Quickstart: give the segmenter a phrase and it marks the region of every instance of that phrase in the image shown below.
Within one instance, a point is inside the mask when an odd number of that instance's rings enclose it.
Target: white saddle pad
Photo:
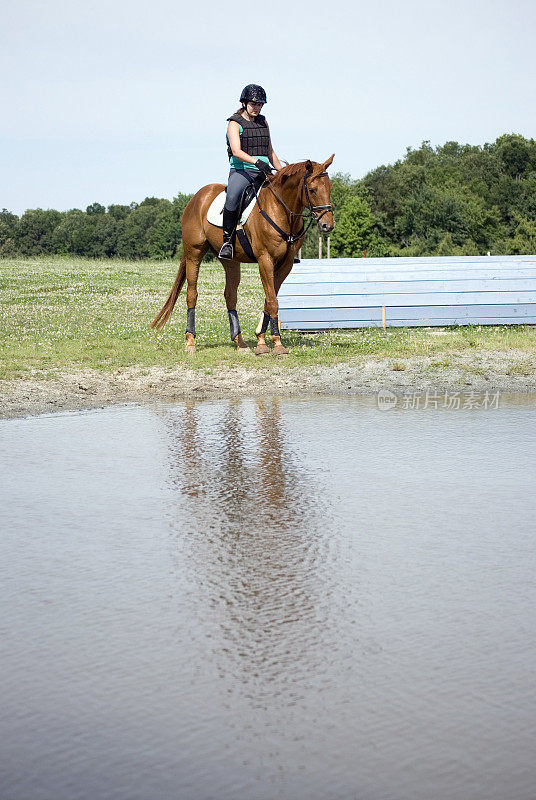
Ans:
[[[223,209],[226,197],[226,192],[223,191],[217,195],[210,206],[207,215],[207,221],[217,227],[222,227],[223,221]],[[247,220],[256,202],[255,196],[244,210],[239,223],[243,225]]]

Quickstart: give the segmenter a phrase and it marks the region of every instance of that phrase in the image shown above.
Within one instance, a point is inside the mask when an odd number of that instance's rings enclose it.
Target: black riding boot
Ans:
[[[223,212],[223,244],[218,254],[219,258],[227,260],[232,260],[234,256],[233,240],[238,218],[239,209],[232,211],[230,211],[224,207]]]

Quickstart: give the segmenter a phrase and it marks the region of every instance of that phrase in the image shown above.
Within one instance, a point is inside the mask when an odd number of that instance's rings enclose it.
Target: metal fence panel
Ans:
[[[472,324],[536,324],[536,256],[458,257],[306,260],[296,265],[282,286],[279,295],[281,328],[294,329],[350,328],[382,325],[382,307],[385,307],[387,326],[406,326]]]

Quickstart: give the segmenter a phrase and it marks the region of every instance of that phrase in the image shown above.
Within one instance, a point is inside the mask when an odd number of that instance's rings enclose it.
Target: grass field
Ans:
[[[129,366],[181,366],[207,368],[224,365],[247,364],[250,369],[268,369],[277,361],[274,357],[257,358],[238,355],[229,339],[229,328],[223,292],[224,276],[220,263],[202,264],[196,318],[198,353],[192,357],[184,353],[185,295],[181,295],[171,318],[161,334],[148,327],[166,298],[176,273],[177,263],[154,261],[133,262],[79,259],[64,257],[0,259],[0,378],[23,377],[27,371],[87,367],[104,371]],[[523,350],[529,358],[536,353],[536,328],[532,326],[446,328],[443,336],[426,329],[371,329],[319,332],[284,332],[283,340],[291,349],[290,357],[277,360],[287,368],[310,365],[327,365],[343,361],[353,362],[370,356],[387,357],[395,360],[411,356],[436,354],[447,363],[450,354],[466,350]],[[264,298],[256,265],[244,265],[239,293],[238,310],[244,337],[250,344],[255,345],[254,331],[263,305]]]

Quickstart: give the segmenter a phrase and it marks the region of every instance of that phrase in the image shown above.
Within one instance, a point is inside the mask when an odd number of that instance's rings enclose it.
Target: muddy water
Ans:
[[[416,800],[533,800],[536,786],[534,662],[536,649],[534,399],[502,398],[498,409],[379,409],[371,399],[218,402],[144,409],[135,407],[0,422],[2,547],[0,570],[2,662],[0,733],[1,800],[303,799]]]

